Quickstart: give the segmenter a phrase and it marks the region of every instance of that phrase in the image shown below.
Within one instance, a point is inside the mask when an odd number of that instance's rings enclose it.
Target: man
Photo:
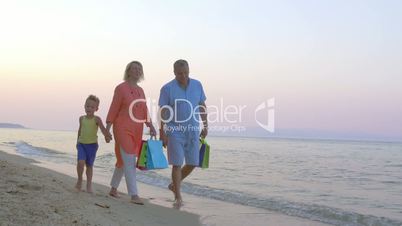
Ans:
[[[173,165],[172,172],[172,183],[168,186],[175,196],[175,206],[180,207],[183,202],[180,191],[181,181],[188,176],[199,163],[199,137],[206,138],[208,131],[207,115],[205,102],[206,98],[203,89],[202,84],[197,80],[189,78],[189,66],[186,60],[177,60],[174,64],[174,69],[175,79],[169,82],[162,87],[160,92],[159,105],[161,109],[160,113],[161,123],[160,138],[163,142],[164,147],[167,147],[169,164]],[[203,128],[200,133],[200,115],[202,120]],[[182,167],[184,158],[186,164]]]

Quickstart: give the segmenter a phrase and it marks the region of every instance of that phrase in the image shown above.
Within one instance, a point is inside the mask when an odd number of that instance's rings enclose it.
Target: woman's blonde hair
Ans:
[[[129,74],[128,73],[133,63],[134,64],[138,64],[136,65],[140,66],[141,70],[141,76],[138,82],[144,80],[143,66],[142,65],[139,61],[133,61],[131,62],[127,65],[125,71],[123,80],[124,79],[126,81],[128,80],[129,76]]]

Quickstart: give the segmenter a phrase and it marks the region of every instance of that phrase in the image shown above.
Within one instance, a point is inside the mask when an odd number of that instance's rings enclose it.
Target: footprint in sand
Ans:
[[[8,179],[7,178],[6,183],[18,183],[18,181],[16,180]]]
[[[26,190],[37,191],[42,189],[42,186],[33,185],[29,184],[20,184],[22,185],[17,185],[17,187],[21,188]]]

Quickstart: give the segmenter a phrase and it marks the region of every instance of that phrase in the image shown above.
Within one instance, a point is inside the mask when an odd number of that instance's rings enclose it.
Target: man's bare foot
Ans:
[[[183,205],[183,200],[181,199],[176,199],[174,203],[173,202],[173,207],[177,209],[180,209],[184,204]]]
[[[117,189],[112,188],[109,193],[109,195],[115,198],[120,198],[120,196],[118,194]]]
[[[75,188],[79,193],[81,191],[82,185],[82,181],[80,181],[78,180],[75,186]]]
[[[138,195],[134,195],[136,196],[132,196],[131,200],[131,204],[132,203],[139,205],[144,205],[143,201],[141,199]]]

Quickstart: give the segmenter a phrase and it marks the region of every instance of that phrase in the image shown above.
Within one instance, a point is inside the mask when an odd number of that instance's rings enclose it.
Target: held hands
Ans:
[[[105,139],[106,143],[111,143],[109,142],[113,139],[112,138],[111,136],[105,136]]]
[[[108,131],[106,135],[105,133],[105,139],[106,143],[111,143],[109,142],[113,139],[111,133],[109,132]]]
[[[156,137],[156,131],[153,125],[151,124],[149,128],[150,128],[150,134],[152,138],[152,136]]]

